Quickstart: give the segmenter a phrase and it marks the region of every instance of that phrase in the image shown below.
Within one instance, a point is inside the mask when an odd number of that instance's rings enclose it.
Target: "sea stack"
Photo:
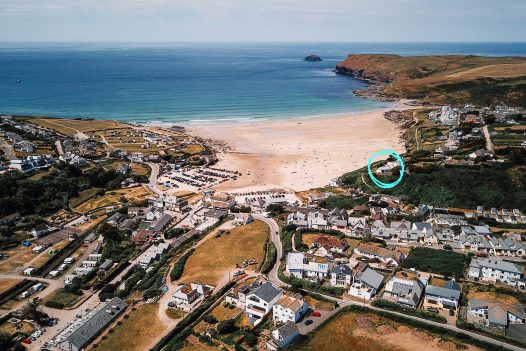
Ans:
[[[304,61],[311,62],[318,62],[323,60],[318,56],[313,54],[309,55],[304,58]]]

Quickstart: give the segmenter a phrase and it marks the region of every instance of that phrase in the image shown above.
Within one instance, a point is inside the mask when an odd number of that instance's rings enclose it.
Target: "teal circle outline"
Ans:
[[[385,189],[389,189],[394,187],[398,185],[401,181],[403,177],[405,168],[403,160],[401,156],[396,152],[392,150],[382,150],[370,156],[367,167],[369,176],[374,183],[379,187]],[[399,178],[395,181],[391,183],[385,183],[378,180],[373,174],[371,170],[371,164],[375,157],[381,155],[386,155],[393,156],[401,165]]]

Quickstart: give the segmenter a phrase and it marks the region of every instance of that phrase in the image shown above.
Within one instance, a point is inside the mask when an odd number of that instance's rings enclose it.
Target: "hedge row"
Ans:
[[[186,253],[178,259],[178,260],[175,264],[170,273],[170,278],[171,282],[173,282],[179,279],[183,273],[186,262],[191,255],[192,255],[195,250],[191,249]]]
[[[267,248],[266,253],[265,260],[261,268],[261,273],[266,274],[268,274],[272,269],[277,261],[277,250],[274,244],[270,239],[267,244]]]

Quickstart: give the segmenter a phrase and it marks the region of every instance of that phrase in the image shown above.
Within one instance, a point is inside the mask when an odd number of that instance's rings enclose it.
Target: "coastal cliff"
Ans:
[[[374,99],[391,101],[403,98],[416,99],[423,103],[475,103],[483,105],[506,104],[520,106],[526,106],[526,58],[518,57],[445,56],[415,56],[407,57],[391,54],[361,54],[349,56],[344,60],[336,65],[335,72],[342,74],[347,74],[368,82],[367,89],[356,91],[358,95],[369,97]]]

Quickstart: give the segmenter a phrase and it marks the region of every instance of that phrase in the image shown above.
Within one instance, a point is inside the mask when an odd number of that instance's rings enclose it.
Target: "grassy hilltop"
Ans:
[[[404,57],[397,55],[375,54],[351,55],[337,65],[337,71],[382,84],[380,93],[387,98],[401,98],[420,99],[425,102],[432,103],[463,103],[468,102],[480,105],[487,105],[504,104],[516,106],[526,106],[526,58],[520,57],[445,56],[418,56]]]

